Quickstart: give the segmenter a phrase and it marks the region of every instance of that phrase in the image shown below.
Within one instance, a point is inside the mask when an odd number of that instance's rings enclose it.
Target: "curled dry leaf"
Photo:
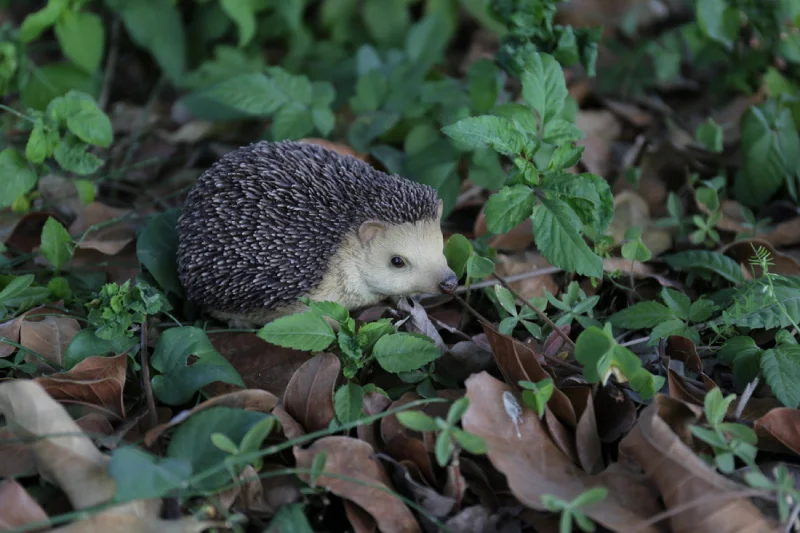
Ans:
[[[272,414],[276,416],[280,424],[281,429],[285,437],[291,440],[300,438],[306,435],[306,431],[304,429],[281,405],[278,405],[273,409]]]
[[[135,279],[141,272],[136,253],[135,246],[131,245],[126,247],[114,256],[114,260],[110,262],[108,256],[97,250],[80,248],[76,249],[70,264],[74,269],[79,269],[84,272],[104,273],[107,277],[107,282],[122,284],[126,281]]]
[[[659,511],[656,496],[638,476],[614,464],[598,475],[589,475],[573,464],[553,443],[536,414],[527,409],[523,411],[518,427],[522,437],[517,437],[517,429],[504,410],[502,396],[510,387],[484,372],[470,377],[466,383],[470,404],[462,420],[463,429],[484,439],[488,449],[487,454],[494,467],[505,475],[512,493],[527,507],[537,510],[545,510],[541,498],[545,493],[569,501],[591,487],[602,486],[609,488],[608,497],[603,502],[582,508],[587,516],[614,532],[627,532],[647,517]],[[641,529],[642,533],[656,533],[658,528],[650,526]]]
[[[327,428],[330,422],[335,416],[333,401],[334,388],[339,377],[341,364],[337,357],[330,353],[320,353],[305,363],[294,373],[287,386],[283,398],[283,407],[290,416],[302,425],[306,432],[314,432]]]
[[[344,504],[346,516],[350,524],[353,528],[354,533],[375,533],[378,531],[376,522],[366,511],[357,505],[350,501],[345,500]]]
[[[570,398],[579,416],[578,424],[575,433],[575,443],[579,463],[585,472],[592,474],[600,472],[604,466],[602,454],[602,446],[598,432],[594,401],[592,394],[592,387],[588,386],[563,388],[563,392]]]
[[[749,499],[736,495],[742,487],[713,470],[685,445],[658,414],[658,404],[653,403],[642,412],[637,423],[632,430],[620,443],[620,454],[639,464],[659,491],[667,510],[676,510],[669,519],[672,530],[688,533],[701,532],[730,533],[775,531],[773,527]]]
[[[7,244],[9,248],[16,249],[23,253],[31,253],[34,249],[40,245],[42,229],[47,220],[53,214],[45,212],[29,212],[17,220],[3,240]]]
[[[408,533],[421,531],[416,519],[403,501],[395,495],[388,475],[379,461],[373,456],[374,451],[369,444],[354,438],[338,436],[329,436],[315,441],[307,450],[294,446],[294,454],[298,468],[309,469],[317,453],[324,451],[327,455],[324,471],[317,481],[317,485],[323,486],[332,493],[356,504],[369,513],[376,522],[380,531],[384,533]],[[305,481],[309,482],[309,474],[299,472],[298,476]]]
[[[200,521],[191,517],[172,520],[161,520],[153,509],[148,509],[147,513],[138,514],[127,512],[127,507],[118,510],[97,514],[63,527],[52,529],[49,533],[198,533],[213,528],[224,528],[227,524],[223,521]]]
[[[47,363],[52,363],[59,367],[63,366],[64,354],[69,344],[80,329],[80,325],[76,319],[64,316],[46,316],[31,320],[38,314],[43,313],[27,313],[25,319],[21,321],[19,334],[21,345],[31,350],[45,359]],[[51,368],[37,357],[29,353],[25,360],[36,365],[41,369]]]
[[[420,333],[429,337],[436,345],[443,354],[447,351],[447,347],[437,329],[433,324],[427,314],[425,308],[421,305],[407,298],[402,298],[397,305],[398,309],[409,314],[409,319],[405,323],[406,329],[411,332],[416,333]]]
[[[702,362],[697,352],[694,342],[685,337],[674,335],[668,338],[665,352],[668,357],[682,361],[687,368],[695,372],[702,372],[703,369]]]
[[[15,479],[6,479],[0,482],[0,532],[33,523],[46,521],[48,517],[41,507]]]
[[[172,418],[169,422],[157,426],[149,430],[144,437],[145,446],[151,447],[161,434],[185,420],[192,415],[208,408],[222,406],[269,413],[278,404],[278,398],[269,392],[261,390],[239,390],[234,392],[215,397],[205,401],[190,410],[184,411]]]
[[[765,415],[758,419],[754,423],[754,428],[761,444],[762,439],[778,444],[779,443],[781,448],[789,450],[795,454],[800,456],[800,410],[782,407],[771,410]]]
[[[211,330],[208,337],[214,347],[239,373],[248,389],[262,389],[270,392],[278,397],[282,397],[290,380],[294,374],[303,364],[314,356],[310,353],[280,347],[266,343],[254,333],[244,332],[225,332],[217,333]],[[218,382],[208,386],[205,390],[214,395],[218,395],[238,389],[239,387]]]
[[[768,233],[760,234],[759,238],[769,242],[775,247],[790,246],[800,243],[800,218],[795,218],[776,225]]]
[[[80,237],[93,226],[102,225],[89,231],[83,239],[78,244],[78,248],[96,250],[105,255],[114,255],[118,253],[136,238],[136,229],[130,219],[123,219],[131,214],[133,210],[116,208],[97,202],[92,202],[85,207],[69,227],[70,234]]]
[[[367,416],[373,416],[386,410],[392,402],[387,396],[377,392],[369,392],[364,395],[363,402],[364,411]],[[369,424],[362,424],[357,427],[357,434],[360,439],[368,443],[376,450],[380,450],[382,447],[380,440],[380,436],[378,432],[380,421],[376,421]]]
[[[636,407],[630,397],[622,391],[614,384],[609,382],[603,387],[599,388],[595,400],[595,412],[600,440],[605,444],[614,442],[629,431],[636,419]]]
[[[15,343],[24,345],[21,339],[21,331],[25,320],[30,314],[32,318],[39,314],[38,320],[46,318],[40,315],[63,314],[63,311],[57,308],[45,305],[33,308],[6,322],[0,323],[0,336],[1,336]],[[54,354],[55,350],[55,346],[48,348],[47,344],[44,340],[37,342],[39,334],[35,334],[35,329],[26,337],[34,345],[26,347],[43,356],[43,358],[53,361],[57,358]],[[8,357],[17,351],[17,347],[11,344],[4,342],[0,342],[0,358]],[[60,336],[59,340],[63,341],[67,337],[72,326],[62,322],[65,332]],[[66,345],[59,341],[59,348]],[[52,359],[48,358],[45,354],[53,355]],[[34,346],[43,349],[40,353]],[[47,336],[42,331],[41,336]],[[69,318],[67,317],[52,317],[55,318]],[[58,353],[63,354],[63,349]]]
[[[0,411],[6,418],[9,428],[17,439],[36,439],[30,444],[37,467],[42,476],[60,486],[76,509],[81,509],[108,501],[115,494],[115,483],[107,471],[108,458],[100,452],[72,419],[64,408],[51,398],[40,384],[34,381],[17,379],[0,383]]]
[[[503,335],[484,324],[484,331],[492,347],[497,363],[508,382],[513,384],[515,389],[519,389],[517,383],[522,380],[537,382],[551,377],[541,366],[539,360],[531,349],[511,337]],[[572,427],[577,426],[577,418],[573,406],[563,392],[556,388],[553,393],[547,405],[560,420]]]
[[[435,485],[437,480],[431,458],[425,443],[425,435],[407,428],[399,422],[396,415],[390,415],[382,418],[380,422],[380,437],[388,454],[398,461],[409,461],[415,465],[429,484]],[[386,410],[395,410],[406,404],[422,398],[414,392],[406,392],[397,400],[390,405]],[[420,410],[428,415],[433,416],[431,409],[434,404],[424,405]]]
[[[670,396],[684,402],[702,406],[704,402],[704,398],[707,390],[700,387],[694,383],[689,381],[683,376],[671,368],[668,368],[668,374],[667,378]]]
[[[98,410],[103,414],[121,419],[125,418],[125,410],[122,398],[127,364],[127,353],[111,357],[94,356],[86,358],[66,373],[56,374],[35,379],[53,399],[65,403],[81,404]]]

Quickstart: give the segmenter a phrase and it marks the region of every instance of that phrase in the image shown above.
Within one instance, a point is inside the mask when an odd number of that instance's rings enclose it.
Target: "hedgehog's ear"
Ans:
[[[382,222],[376,221],[367,221],[362,223],[358,230],[358,236],[362,244],[366,244],[368,243],[377,236],[385,231],[386,227]]]
[[[441,219],[443,212],[443,201],[442,199],[438,199],[437,204],[437,219]]]

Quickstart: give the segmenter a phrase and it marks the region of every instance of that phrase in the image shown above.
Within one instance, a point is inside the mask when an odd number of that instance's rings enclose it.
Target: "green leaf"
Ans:
[[[691,306],[691,301],[689,297],[678,291],[664,287],[661,291],[660,295],[665,304],[672,310],[675,316],[683,320],[688,320]]]
[[[373,111],[375,112],[364,113],[358,116],[352,123],[348,132],[348,142],[357,150],[363,152],[367,151],[370,144],[395,126],[401,117],[398,113],[391,111]]]
[[[306,311],[306,312],[285,316],[277,319],[264,325],[257,333],[259,337],[272,344],[282,347],[314,352],[325,350],[336,339],[335,334],[329,323],[324,318],[314,311]]]
[[[694,323],[702,322],[708,319],[712,314],[715,309],[714,303],[709,300],[702,298],[691,304],[688,315],[689,320]]]
[[[169,443],[167,454],[169,458],[187,460],[191,463],[193,472],[204,472],[221,464],[229,454],[216,447],[212,442],[212,434],[220,433],[233,442],[241,442],[250,429],[269,415],[260,412],[219,406],[214,406],[197,412],[191,415],[176,428]],[[226,470],[218,470],[214,473],[197,481],[191,485],[195,490],[212,491],[230,482],[231,474]],[[246,465],[241,463],[234,468],[234,475],[238,474]]]
[[[540,53],[532,53],[527,59],[521,79],[524,99],[531,107],[537,111],[541,119],[542,124],[545,125],[558,115],[562,109],[568,93],[564,76],[562,69],[557,60],[551,55]]]
[[[28,15],[24,20],[20,28],[19,37],[23,43],[28,43],[34,40],[46,29],[56,23],[68,6],[68,0],[48,0],[46,6],[39,10]]]
[[[230,438],[225,435],[221,433],[212,433],[211,436],[211,443],[219,449],[230,454],[236,455],[239,451],[238,448],[234,442],[230,440]]]
[[[48,261],[56,270],[60,270],[71,258],[73,254],[72,243],[70,235],[63,225],[52,217],[48,217],[41,234],[41,244],[40,251]]]
[[[750,336],[736,336],[727,340],[717,353],[719,361],[732,367],[734,376],[734,382],[737,390],[741,391],[760,374],[760,362],[763,351]]]
[[[485,113],[492,109],[497,102],[500,86],[498,79],[499,70],[493,61],[486,59],[480,59],[471,63],[467,73],[469,84],[469,90],[471,102],[474,109],[477,113]]]
[[[436,431],[438,427],[434,419],[420,411],[402,411],[396,415],[401,424],[415,431],[426,432]]]
[[[453,445],[449,433],[443,432],[439,434],[436,440],[435,447],[435,456],[439,465],[443,467],[447,465],[449,459],[453,451]]]
[[[508,289],[500,285],[494,285],[494,291],[498,301],[503,308],[510,314],[515,317],[518,314],[516,306],[516,299]]]
[[[67,134],[56,146],[53,152],[54,160],[65,170],[84,176],[91,175],[100,169],[104,162],[96,156],[88,151],[88,145],[82,142],[72,135]]]
[[[120,336],[116,336],[111,339],[104,339],[97,336],[92,328],[87,328],[79,331],[68,344],[64,354],[64,365],[65,369],[70,369],[80,362],[89,357],[98,356],[104,356],[110,354],[115,355],[123,353],[131,348],[139,342],[138,338]]]
[[[178,278],[176,264],[178,240],[177,235],[177,221],[180,215],[180,209],[171,209],[152,217],[151,217],[140,234],[137,241],[137,258],[150,273],[164,290],[180,295],[184,292]]]
[[[103,56],[105,44],[105,29],[101,18],[96,14],[92,12],[65,10],[55,25],[55,33],[64,55],[88,73],[94,73],[98,71]]]
[[[792,322],[800,322],[800,278],[796,277],[786,278],[779,278],[773,280],[774,294],[770,294],[770,290],[763,281],[752,282],[742,286],[735,296],[735,303],[725,311],[730,315],[728,319],[732,325],[754,329],[763,328],[763,329],[786,328],[793,325]],[[725,319],[724,315],[719,320]]]
[[[768,384],[775,395],[786,407],[793,409],[800,407],[800,367],[800,345],[781,345],[764,352],[761,358],[761,368]]]
[[[398,373],[416,370],[439,357],[441,353],[433,341],[429,338],[407,333],[394,333],[380,338],[373,348],[372,354],[382,368],[391,373]]]
[[[637,329],[652,328],[661,323],[675,318],[674,312],[667,307],[657,302],[651,301],[644,301],[623,309],[609,317],[609,322],[614,326],[627,329]]]
[[[695,269],[709,271],[714,273],[736,284],[743,283],[745,279],[740,266],[736,261],[718,252],[706,250],[692,250],[664,256],[662,258],[671,268],[680,270],[687,269]]]
[[[17,150],[13,148],[5,148],[0,154],[0,208],[5,208],[11,206],[17,198],[27,193],[35,187],[38,178],[36,173],[32,170],[22,154]]]
[[[37,68],[36,75],[29,80],[22,93],[22,105],[37,110],[44,110],[53,99],[66,94],[71,90],[78,90],[96,97],[99,93],[100,87],[99,80],[71,63],[54,63]]]
[[[346,322],[350,316],[348,309],[340,304],[332,301],[313,301],[309,300],[306,302],[309,307],[320,315],[329,317],[341,323]]]
[[[453,436],[458,444],[466,451],[472,454],[484,454],[488,450],[485,440],[478,436],[459,429],[457,429],[453,432]]]
[[[755,207],[761,206],[772,197],[785,182],[788,176],[795,172],[800,161],[800,138],[790,110],[786,108],[776,109],[774,100],[760,106],[751,106],[741,119],[741,140],[743,163],[735,183],[736,198],[748,206]]]
[[[277,141],[286,140],[296,140],[306,136],[314,130],[314,121],[311,110],[307,107],[297,102],[292,102],[281,107],[274,116],[272,124],[272,132],[273,140]]]
[[[240,446],[240,451],[243,453],[250,453],[258,450],[263,442],[271,433],[277,422],[277,418],[274,416],[269,416],[256,424],[250,428],[241,441]]]
[[[455,234],[449,237],[444,249],[444,254],[447,259],[448,265],[454,272],[459,280],[463,275],[466,268],[467,262],[473,253],[473,249],[469,240],[461,234]]]
[[[222,356],[217,352],[202,329],[190,326],[168,328],[161,334],[151,359],[151,364],[160,374],[152,378],[153,391],[158,399],[168,405],[180,405],[188,402],[197,391],[210,383],[219,382],[245,387],[244,383],[235,368]],[[196,358],[190,365],[188,359],[192,355]]]
[[[191,94],[183,99],[183,103],[199,118],[212,120],[217,117],[208,115],[204,109],[210,101],[214,104],[231,110],[243,116],[263,117],[270,116],[288,101],[288,96],[279,90],[274,81],[261,73],[246,73],[221,81],[201,90]]]
[[[468,260],[466,266],[466,271],[470,278],[474,280],[483,278],[489,275],[494,271],[495,265],[491,259],[477,255],[472,255]]]
[[[321,476],[324,471],[327,459],[327,453],[324,451],[320,451],[315,454],[312,462],[309,482],[312,487],[316,485],[317,479]]]
[[[109,147],[113,141],[113,131],[111,121],[107,116],[88,95],[84,95],[79,99],[78,109],[73,113],[66,117],[66,125],[71,132],[84,142],[105,148]],[[71,92],[64,97],[66,98],[75,93]]]
[[[379,109],[388,92],[388,81],[385,75],[380,71],[376,69],[368,72],[359,78],[356,83],[355,94],[350,100],[350,104],[353,111],[357,113],[361,113],[369,111],[375,111]]]
[[[723,149],[723,133],[722,128],[711,118],[709,118],[699,125],[696,130],[695,135],[696,140],[708,150],[714,153],[720,153]]]
[[[623,245],[621,251],[623,258],[632,261],[646,262],[652,258],[652,253],[639,237],[636,239],[628,242]]]
[[[683,321],[679,319],[672,319],[658,324],[651,332],[650,338],[648,345],[652,346],[657,344],[661,338],[668,338],[673,335],[682,336],[692,340],[695,344],[699,344],[700,340],[698,332],[695,328],[687,327]]]
[[[362,387],[352,382],[348,382],[337,390],[334,396],[334,407],[337,419],[344,424],[357,421],[362,415],[364,391]]]
[[[485,206],[485,213],[487,228],[491,233],[503,234],[511,230],[531,216],[536,202],[536,198],[531,188],[525,185],[516,185],[505,187],[490,197]]]
[[[304,504],[300,503],[282,504],[278,509],[265,532],[266,533],[280,533],[284,532],[305,533],[314,533],[314,532],[304,512]]]
[[[189,480],[193,472],[191,462],[184,457],[168,458],[160,458],[149,454],[132,446],[123,446],[113,450],[108,466],[108,472],[115,482],[116,488],[114,499],[120,502],[164,497]]]
[[[729,50],[733,45],[733,41],[737,38],[739,30],[739,17],[738,10],[730,7],[725,0],[703,0],[696,3],[696,14],[698,25],[703,33],[713,40],[721,44]]]
[[[412,26],[406,36],[405,48],[409,58],[416,64],[422,64],[421,68],[427,69],[431,66],[441,61],[450,36],[446,27],[446,21],[440,12],[432,12],[423,17],[420,21]]]
[[[402,42],[410,24],[410,18],[405,0],[367,0],[363,1],[362,13],[363,21],[372,40],[385,47],[399,46]]]
[[[256,26],[256,22],[255,11],[253,3],[247,0],[220,0],[220,5],[222,9],[234,22],[237,26],[239,35],[238,47],[242,47],[248,44],[252,39],[255,34]]]
[[[590,227],[598,234],[603,234],[610,224],[614,216],[614,200],[608,182],[604,179],[591,173],[574,174],[565,172],[546,173],[541,185],[542,189],[562,200],[568,204],[580,218],[582,223]]]
[[[602,259],[591,250],[580,235],[579,230],[582,225],[580,219],[569,205],[561,200],[553,198],[543,198],[540,203],[534,207],[533,220],[535,231],[535,242],[538,248],[551,264],[567,271],[598,278],[602,277]]]
[[[489,115],[465,118],[455,123],[442,128],[442,132],[471,149],[489,146],[504,155],[513,156],[519,155],[525,148],[525,135],[519,128],[517,123],[508,118]]]
[[[26,144],[25,155],[30,162],[36,164],[41,164],[50,154],[52,150],[48,140],[48,136],[44,126],[41,122],[37,122],[34,127],[30,135]]]

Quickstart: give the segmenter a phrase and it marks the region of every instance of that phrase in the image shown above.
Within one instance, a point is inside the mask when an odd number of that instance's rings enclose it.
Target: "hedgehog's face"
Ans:
[[[457,279],[454,273],[448,266],[443,251],[443,240],[439,220],[435,220],[395,225],[372,221],[366,222],[359,228],[359,239],[364,247],[364,263],[361,269],[361,275],[365,284],[374,292],[389,296],[400,296],[423,293],[451,293],[457,287]]]

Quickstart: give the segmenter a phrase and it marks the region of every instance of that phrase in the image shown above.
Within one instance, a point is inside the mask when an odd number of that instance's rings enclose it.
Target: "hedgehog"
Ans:
[[[307,309],[300,297],[316,301],[334,301],[350,310],[375,304],[385,299],[422,294],[452,293],[457,286],[457,277],[444,256],[441,222],[443,204],[435,189],[394,174],[382,172],[362,160],[312,143],[288,141],[275,142],[259,141],[225,154],[200,176],[188,195],[177,225],[178,238],[177,261],[179,278],[188,299],[196,303],[213,317],[226,322],[232,327],[258,327],[279,317]]]

